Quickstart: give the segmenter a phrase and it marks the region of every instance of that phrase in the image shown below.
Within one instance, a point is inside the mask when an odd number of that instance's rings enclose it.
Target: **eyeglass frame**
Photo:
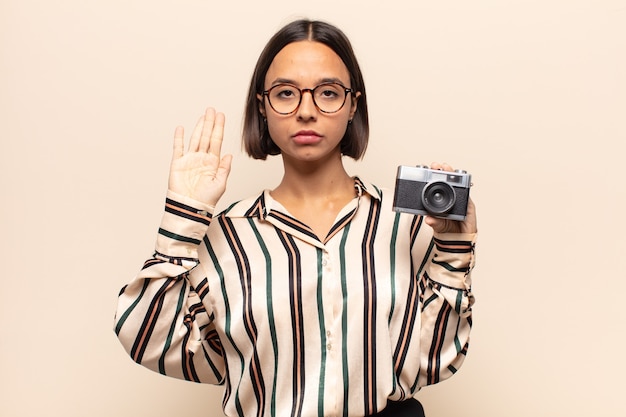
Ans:
[[[281,115],[290,115],[297,112],[302,102],[302,99],[305,92],[309,92],[311,94],[311,98],[317,110],[325,114],[333,114],[339,112],[345,105],[348,94],[354,95],[357,92],[353,89],[349,88],[338,82],[324,82],[312,88],[307,88],[301,89],[294,85],[289,83],[281,83],[273,86],[266,90],[262,91],[261,95],[267,98],[269,104],[273,111]],[[290,112],[285,113],[277,111],[272,104],[268,94],[275,88],[281,86],[289,86],[297,89],[300,93],[299,101],[295,108]],[[318,88],[327,85],[339,85],[344,91],[344,99],[340,107],[334,111],[325,111],[320,108],[315,99],[314,91]]]

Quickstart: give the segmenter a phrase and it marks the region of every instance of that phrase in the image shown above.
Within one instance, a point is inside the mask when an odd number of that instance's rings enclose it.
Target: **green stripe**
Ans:
[[[396,269],[396,250],[397,236],[399,227],[400,213],[396,213],[393,226],[390,247],[390,287],[391,299],[390,310],[388,319],[388,323],[390,326],[395,307],[396,291],[395,293]],[[391,367],[390,371],[392,375],[393,387],[392,392],[396,392],[397,388],[397,379],[395,375],[393,367]]]
[[[198,245],[200,244],[200,240],[187,237],[173,233],[162,228],[159,228],[158,233],[171,239],[179,241],[188,243],[192,243]]]
[[[115,332],[118,336],[120,332],[123,325],[131,313],[138,304],[142,298],[148,286],[149,280],[145,279],[143,285],[142,290],[137,298],[132,304],[122,315],[119,320],[115,329]]]
[[[271,295],[273,293],[272,284],[272,279],[271,256],[252,218],[249,218],[248,221],[256,237],[263,254],[265,258],[267,283],[266,284],[268,323],[270,333],[274,352],[274,366],[271,401],[271,415],[276,416],[276,392],[278,369],[278,346],[273,305],[273,299]]]
[[[163,351],[159,360],[159,372],[164,375],[166,375],[165,368],[165,356],[171,345],[172,340],[176,325],[176,319],[180,313],[182,309],[185,298],[186,285],[181,285],[181,290],[179,294],[179,299],[177,305],[176,311],[174,316],[175,318],[170,327],[166,340]]]
[[[461,309],[463,298],[463,292],[462,290],[458,290],[457,295],[457,297],[455,305],[455,309],[460,315],[461,313]]]
[[[455,333],[454,342],[456,347],[457,353],[461,353],[462,347],[459,338],[459,334],[460,320],[458,320],[457,323],[457,327]],[[456,312],[461,313],[461,305],[463,297],[463,292],[458,290],[455,308]]]
[[[456,268],[449,264],[449,263],[441,261],[437,261],[433,259],[433,263],[441,266],[451,272],[467,272],[468,268],[467,267],[461,268]]]
[[[431,239],[428,249],[425,252],[422,263],[419,268],[416,274],[417,278],[421,276],[421,273],[425,266],[427,262],[434,247],[434,240]]]
[[[325,397],[324,392],[325,375],[327,355],[326,344],[327,342],[323,306],[323,296],[322,292],[323,284],[323,271],[322,258],[323,254],[321,249],[317,248],[316,250],[317,254],[317,269],[318,273],[317,292],[318,318],[320,331],[321,351],[321,356],[320,373],[318,389],[318,416],[323,417],[324,415],[324,401]]]
[[[389,317],[389,322],[390,324],[393,315],[395,303],[395,283],[396,273],[395,275],[396,267],[396,246],[398,230],[399,226],[400,214],[396,213],[393,226],[391,239],[390,246],[390,274],[391,296],[392,294],[391,303]]]
[[[239,357],[243,376],[243,369],[245,369],[243,356],[237,347],[233,339],[231,332],[231,314],[229,301],[225,286],[225,277],[216,255],[211,246],[210,242],[206,241],[206,248],[220,281],[222,295],[224,302],[224,307],[225,311],[224,316],[225,321],[224,330],[226,336],[237,353]],[[232,387],[230,387],[232,392],[233,388],[235,392],[235,404],[237,409],[242,413],[241,408],[241,401],[240,401],[237,387]],[[242,380],[241,376],[238,380]]]
[[[345,250],[347,238],[350,227],[350,222],[345,227],[342,236],[340,246],[341,283],[343,298],[342,327],[342,357],[343,379],[344,404],[343,413],[344,416],[348,416],[349,386],[348,352],[347,345],[348,334],[347,323],[348,311],[347,300],[348,302],[347,285],[346,262],[346,255]]]

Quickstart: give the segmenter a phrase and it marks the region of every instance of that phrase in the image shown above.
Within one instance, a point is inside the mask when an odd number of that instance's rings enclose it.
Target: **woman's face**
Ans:
[[[323,113],[314,104],[312,94],[308,92],[303,92],[299,108],[293,113],[286,115],[279,114],[269,105],[268,98],[259,95],[261,113],[267,120],[270,136],[281,151],[283,158],[287,161],[315,162],[340,154],[340,142],[344,135],[349,121],[355,113],[359,92],[354,96],[349,93],[341,110],[334,113]],[[285,46],[274,58],[266,74],[264,89],[268,90],[277,84],[289,84],[301,89],[312,89],[321,84],[329,82],[338,83],[350,89],[350,76],[347,68],[338,55],[331,49],[322,43],[311,41],[298,41]],[[318,105],[331,91],[322,93],[318,99]],[[290,92],[282,93],[289,98]]]

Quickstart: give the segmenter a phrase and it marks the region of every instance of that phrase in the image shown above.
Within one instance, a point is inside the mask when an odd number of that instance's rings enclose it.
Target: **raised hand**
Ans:
[[[458,221],[427,216],[425,220],[428,225],[432,227],[435,232],[442,233],[477,233],[477,225],[475,205],[470,197],[468,204],[466,217],[464,221]],[[433,163],[430,168],[433,169],[440,169],[446,171],[453,171],[453,168],[449,164]]]
[[[174,138],[174,146],[168,186],[170,191],[209,205],[215,207],[219,199],[224,193],[231,165],[232,155],[221,156],[221,148],[224,131],[225,117],[223,113],[218,113],[212,108],[208,108],[205,113],[199,120],[192,134],[186,152],[184,148],[184,129],[180,125],[176,128]]]

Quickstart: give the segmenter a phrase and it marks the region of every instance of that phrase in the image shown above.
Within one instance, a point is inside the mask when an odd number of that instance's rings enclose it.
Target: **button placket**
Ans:
[[[340,339],[335,340],[336,335],[341,335],[341,331],[335,327],[337,324],[337,314],[341,313],[342,298],[340,278],[334,268],[335,264],[331,253],[335,253],[329,248],[324,250],[321,261],[323,277],[324,310],[325,332],[324,334],[325,344],[322,348],[326,350],[326,356],[327,364],[325,378],[325,389],[326,397],[335,399],[335,404],[328,403],[328,410],[336,410],[340,399],[337,394],[340,389],[342,379],[340,345]],[[338,415],[331,412],[329,415]]]

